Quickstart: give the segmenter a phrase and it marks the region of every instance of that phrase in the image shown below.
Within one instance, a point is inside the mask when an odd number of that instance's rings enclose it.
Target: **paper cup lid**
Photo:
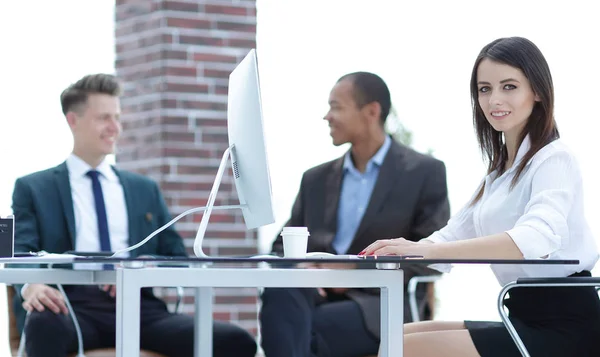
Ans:
[[[310,235],[308,230],[307,227],[284,227],[281,234],[295,234]]]

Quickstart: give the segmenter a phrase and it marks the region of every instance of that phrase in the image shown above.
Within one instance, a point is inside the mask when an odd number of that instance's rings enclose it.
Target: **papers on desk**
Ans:
[[[35,253],[33,252],[26,256],[18,256],[11,258],[0,258],[0,263],[6,263],[17,264],[21,263],[38,264],[66,263],[70,263],[74,262],[75,258],[79,258],[81,257],[76,255],[70,254],[59,254],[43,252]]]
[[[61,260],[68,260],[70,261],[74,259],[75,258],[80,258],[82,257],[77,255],[71,254],[61,254],[51,253],[47,253],[44,255],[38,256],[42,258]]]

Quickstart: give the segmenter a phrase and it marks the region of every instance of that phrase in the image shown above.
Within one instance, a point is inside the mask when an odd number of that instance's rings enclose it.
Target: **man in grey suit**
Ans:
[[[114,75],[96,74],[86,76],[67,88],[61,95],[62,109],[73,135],[74,143],[73,151],[66,161],[56,167],[25,176],[16,181],[13,196],[13,209],[15,217],[15,252],[44,251],[56,253],[75,250],[83,252],[117,251],[137,243],[170,220],[168,209],[156,183],[141,175],[116,169],[105,158],[113,152],[121,131],[119,94],[120,86]],[[28,357],[64,357],[77,350],[76,333],[63,297],[55,287],[42,284],[31,284],[16,287],[15,311],[22,317],[19,325],[23,327],[24,308],[30,312],[26,325],[26,349]],[[169,313],[164,302],[155,297],[150,289],[143,289],[141,296],[141,348],[173,357],[193,356],[194,322],[192,316]],[[80,326],[85,350],[115,346],[115,286],[85,286],[69,285],[64,287]],[[214,321],[214,355],[254,357],[256,350],[255,341],[247,331],[228,323]],[[185,256],[186,252],[182,239],[173,227],[169,227],[138,249],[131,251],[132,256],[146,255]]]
[[[331,91],[329,101],[330,109],[324,118],[329,124],[334,146],[351,143],[351,149],[342,157],[305,171],[287,226],[307,226],[310,234],[307,250],[343,254],[357,254],[377,239],[400,237],[417,241],[444,226],[449,218],[445,165],[433,157],[421,154],[395,141],[385,133],[384,125],[391,107],[391,99],[387,85],[378,75],[365,72],[356,72],[341,77]],[[330,357],[347,357],[377,354],[380,336],[380,298],[378,289],[278,289],[265,289],[262,297],[261,322],[262,346],[267,357],[304,357],[309,356]],[[405,285],[412,276],[434,273],[425,267],[411,266],[405,269]],[[423,286],[417,293],[422,316],[426,307],[426,292]],[[282,242],[279,236],[273,244],[273,252],[282,253]],[[409,306],[405,303],[405,321],[410,321]]]

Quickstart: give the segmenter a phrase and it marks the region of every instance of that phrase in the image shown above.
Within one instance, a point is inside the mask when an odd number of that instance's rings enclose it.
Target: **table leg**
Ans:
[[[128,269],[117,268],[116,303],[116,357],[140,357],[140,303],[141,287],[135,284],[135,278],[127,275]]]
[[[404,311],[403,306],[404,306],[403,283],[381,288],[381,330],[380,357],[403,357],[403,322],[404,318],[403,313]],[[402,282],[403,275],[401,275],[398,281]]]
[[[201,288],[195,288],[195,307],[194,320],[195,324],[194,345],[194,353],[195,357],[211,357],[213,348],[212,344],[213,340],[213,292],[211,287],[203,287]]]

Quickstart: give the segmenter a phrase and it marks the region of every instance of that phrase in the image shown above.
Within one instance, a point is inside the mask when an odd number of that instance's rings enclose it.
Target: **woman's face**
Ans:
[[[477,72],[478,102],[487,120],[494,129],[504,133],[507,140],[516,140],[526,124],[536,102],[540,99],[533,91],[529,81],[521,70],[512,66],[493,61],[486,58],[481,61],[478,67]]]

